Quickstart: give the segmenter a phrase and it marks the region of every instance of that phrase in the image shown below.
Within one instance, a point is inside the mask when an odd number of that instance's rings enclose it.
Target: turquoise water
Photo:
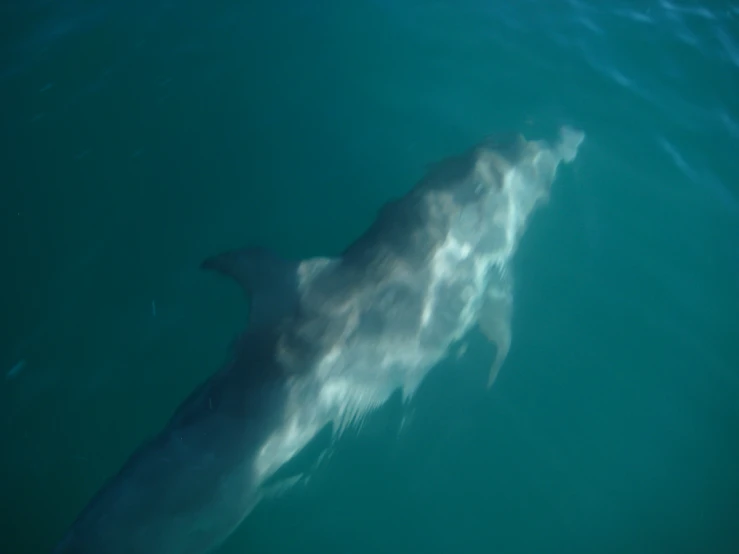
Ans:
[[[431,162],[465,148],[490,132],[513,130],[534,138],[567,121],[588,134],[576,162],[559,176],[549,204],[535,215],[515,261],[516,293],[512,351],[492,392],[483,387],[494,350],[475,331],[464,359],[437,368],[405,411],[394,401],[346,441],[309,483],[258,507],[220,552],[245,552],[533,552],[738,552],[739,544],[739,4],[727,2],[443,1],[124,2],[34,1],[0,7],[0,137],[0,220],[4,223],[0,400],[0,553],[48,552],[93,493],[143,439],[158,431],[181,400],[222,362],[231,339],[245,323],[247,305],[237,287],[196,269],[203,257],[247,243],[261,243],[293,257],[337,253],[366,228],[383,202],[408,190]]]

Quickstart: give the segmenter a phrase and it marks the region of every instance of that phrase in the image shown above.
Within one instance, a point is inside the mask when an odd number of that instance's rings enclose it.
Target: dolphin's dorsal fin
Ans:
[[[283,258],[268,249],[259,247],[248,247],[222,253],[208,258],[202,262],[201,267],[207,270],[212,270],[232,278],[238,283],[251,300],[249,323],[250,328],[276,325],[296,309],[298,303],[297,270],[300,262]]]

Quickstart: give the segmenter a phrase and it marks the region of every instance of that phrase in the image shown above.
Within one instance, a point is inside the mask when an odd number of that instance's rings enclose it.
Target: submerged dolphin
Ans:
[[[187,398],[160,434],[139,448],[93,498],[55,549],[55,554],[203,554],[221,545],[262,498],[266,482],[328,424],[333,424],[334,438],[400,389],[408,399],[429,372],[476,323],[498,347],[488,383],[493,383],[511,342],[512,280],[509,264],[533,208],[547,198],[559,163],[573,161],[585,134],[564,126],[556,142],[526,141],[522,136],[486,140],[465,153],[436,164],[407,195],[385,205],[370,228],[339,257],[286,261],[260,248],[231,251],[204,261],[203,266],[234,277],[251,296],[250,323],[238,340],[227,363]]]

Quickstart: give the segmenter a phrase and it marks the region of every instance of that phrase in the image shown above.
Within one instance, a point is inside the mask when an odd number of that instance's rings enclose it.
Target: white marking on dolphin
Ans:
[[[162,432],[135,452],[118,473],[98,491],[54,551],[59,554],[205,554],[220,546],[272,487],[288,486],[295,478],[278,476],[326,428],[334,441],[347,427],[360,425],[365,417],[399,389],[409,399],[432,368],[450,354],[477,324],[498,349],[487,382],[492,386],[510,348],[513,299],[511,261],[533,209],[547,199],[559,164],[573,161],[585,134],[565,127],[555,142],[527,141],[521,136],[486,140],[464,153],[437,163],[407,195],[384,205],[371,227],[338,257],[286,260],[261,248],[242,248],[207,259],[202,266],[234,278],[251,297],[250,320],[223,367],[184,400]]]

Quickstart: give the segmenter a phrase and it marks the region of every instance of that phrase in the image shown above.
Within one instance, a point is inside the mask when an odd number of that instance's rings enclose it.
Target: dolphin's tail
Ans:
[[[585,137],[585,133],[580,130],[574,129],[568,126],[562,126],[560,129],[560,136],[556,149],[564,162],[568,163],[574,160],[577,154],[578,149]]]

